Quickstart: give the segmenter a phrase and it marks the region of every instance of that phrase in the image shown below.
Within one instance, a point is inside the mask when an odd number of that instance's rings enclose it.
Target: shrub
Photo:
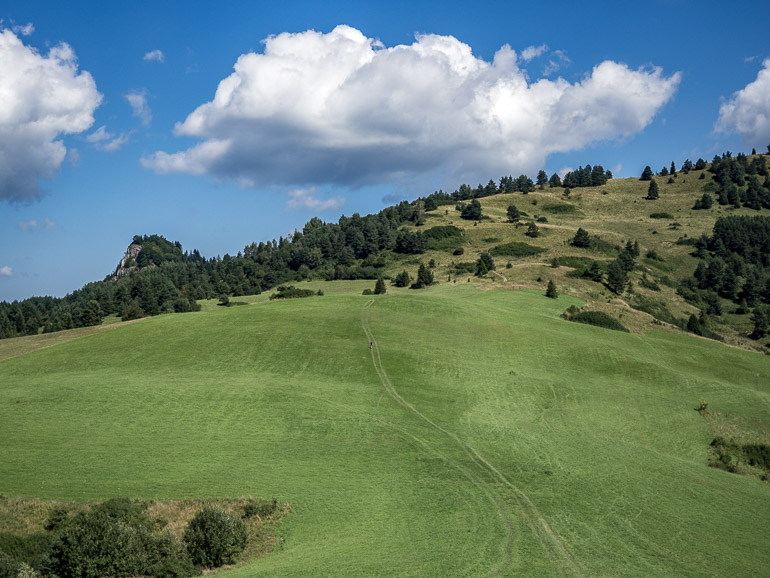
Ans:
[[[184,541],[193,564],[209,568],[214,568],[233,562],[239,553],[245,548],[247,537],[247,530],[243,521],[218,508],[206,506],[194,516],[185,530]]]
[[[459,247],[453,251],[453,255],[458,256],[463,255],[464,253],[464,249],[463,247]]]
[[[273,293],[269,298],[271,300],[289,298],[299,298],[310,297],[316,295],[322,296],[323,292],[319,290],[318,293],[308,289],[299,289],[292,285],[290,286],[279,286],[277,289],[277,293]]]
[[[570,316],[569,320],[574,322],[586,324],[608,329],[625,332],[629,332],[629,330],[613,317],[601,311],[583,311]]]
[[[546,251],[544,248],[527,244],[528,243],[518,242],[514,241],[503,245],[496,246],[490,249],[489,253],[494,256],[520,257],[524,257],[537,255]]]
[[[545,211],[554,214],[572,214],[576,212],[576,208],[574,205],[566,204],[553,204],[549,205],[544,205],[541,209]]]
[[[675,217],[669,213],[665,212],[655,212],[650,214],[650,218],[655,219],[672,219]]]

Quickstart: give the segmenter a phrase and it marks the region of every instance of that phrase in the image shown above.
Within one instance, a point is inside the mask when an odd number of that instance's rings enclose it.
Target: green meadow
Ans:
[[[559,317],[567,307],[583,303],[574,297],[545,298],[542,291],[483,289],[470,284],[442,285],[419,291],[393,289],[385,296],[361,296],[369,282],[301,283],[324,292],[322,297],[268,301],[268,295],[233,298],[244,305],[223,308],[207,302],[201,312],[161,316],[25,348],[15,339],[0,344],[0,491],[6,496],[85,501],[117,497],[168,499],[251,496],[288,502],[292,510],[278,528],[284,544],[264,558],[226,570],[227,576],[619,576],[757,576],[770,569],[770,483],[708,467],[708,450],[714,434],[696,408],[702,398],[713,412],[766,432],[770,422],[770,360],[767,356],[676,333],[623,333],[565,321]]]

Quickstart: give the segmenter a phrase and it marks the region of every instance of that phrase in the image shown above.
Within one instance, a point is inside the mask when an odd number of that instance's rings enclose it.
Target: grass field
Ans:
[[[713,437],[708,422],[694,410],[700,398],[734,423],[768,425],[770,416],[770,359],[702,339],[669,333],[628,334],[567,322],[558,316],[578,299],[566,296],[553,300],[536,291],[482,290],[464,283],[366,298],[359,293],[373,282],[308,283],[324,290],[324,297],[268,302],[268,295],[232,299],[248,305],[225,308],[206,303],[202,312],[152,318],[38,349],[16,345],[15,356],[0,354],[0,490],[4,495],[66,500],[91,500],[122,496],[150,499],[252,496],[290,501],[293,513],[279,527],[286,545],[262,560],[228,571],[231,576],[288,576],[685,575],[754,576],[770,569],[770,483],[706,467],[708,447]]]

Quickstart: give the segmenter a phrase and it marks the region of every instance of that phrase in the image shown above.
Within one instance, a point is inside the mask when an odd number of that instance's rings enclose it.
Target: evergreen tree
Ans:
[[[103,315],[102,310],[97,300],[92,300],[87,303],[81,318],[83,326],[93,326],[101,324]]]
[[[648,189],[648,193],[646,197],[647,200],[657,200],[659,197],[659,191],[658,186],[655,180],[651,178],[650,183]]]
[[[644,181],[648,181],[652,179],[653,175],[652,169],[651,169],[649,165],[644,168],[644,169],[641,175],[640,180]]]
[[[556,286],[553,280],[549,280],[545,296],[551,298],[556,299],[558,296],[558,294]]]
[[[515,205],[510,205],[507,209],[508,222],[515,223],[519,221],[520,217],[520,212]]]
[[[676,170],[674,161],[672,161],[670,171],[669,171],[672,176],[676,176]]]
[[[418,269],[417,277],[415,281],[411,286],[411,288],[416,289],[423,288],[427,286],[432,284],[434,279],[433,274],[425,265],[421,263]]]
[[[386,291],[386,286],[383,277],[378,277],[377,281],[376,282],[374,290],[374,294],[385,294],[387,290]]]
[[[750,318],[754,325],[751,337],[758,340],[768,334],[768,330],[770,326],[770,314],[768,311],[767,307],[761,306],[756,308],[755,308]]]
[[[539,185],[541,189],[545,189],[545,184],[548,182],[548,178],[547,174],[544,170],[540,170],[538,173],[537,178],[537,185]]]
[[[539,236],[539,229],[535,223],[531,222],[530,224],[529,222],[528,228],[526,234],[528,236],[534,238]]]
[[[619,261],[615,260],[610,263],[607,270],[607,287],[616,294],[622,294],[625,289],[627,281],[627,273],[625,269]]]
[[[562,186],[561,177],[557,174],[559,173],[555,173],[550,177],[549,182],[549,187],[552,188],[558,188]]]
[[[571,242],[571,245],[581,248],[588,248],[590,245],[590,238],[588,232],[581,227],[578,230]]]
[[[403,270],[401,273],[396,276],[394,283],[396,287],[405,287],[409,285],[411,278],[407,271]]]
[[[461,218],[468,220],[480,220],[482,217],[482,208],[480,203],[477,199],[473,199],[471,202],[463,207],[461,213]]]

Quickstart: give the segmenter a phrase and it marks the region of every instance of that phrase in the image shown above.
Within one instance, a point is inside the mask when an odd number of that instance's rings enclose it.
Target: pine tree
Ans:
[[[610,263],[607,270],[607,285],[610,290],[617,294],[623,293],[627,282],[627,272],[619,261],[615,260]]]
[[[646,199],[649,200],[655,200],[659,199],[659,191],[658,186],[655,180],[651,178]]]
[[[573,246],[581,248],[588,248],[590,245],[590,238],[588,232],[581,227],[578,230],[571,242]]]
[[[558,294],[556,286],[553,280],[549,280],[545,296],[554,299],[558,298]]]
[[[520,217],[520,212],[515,205],[510,205],[507,209],[508,222],[515,223],[519,221]]]
[[[383,278],[379,276],[376,282],[374,290],[374,294],[385,294],[387,290],[386,289],[385,283]]]
[[[640,180],[644,181],[648,181],[652,179],[653,173],[651,168],[648,164],[644,169],[641,175]]]

